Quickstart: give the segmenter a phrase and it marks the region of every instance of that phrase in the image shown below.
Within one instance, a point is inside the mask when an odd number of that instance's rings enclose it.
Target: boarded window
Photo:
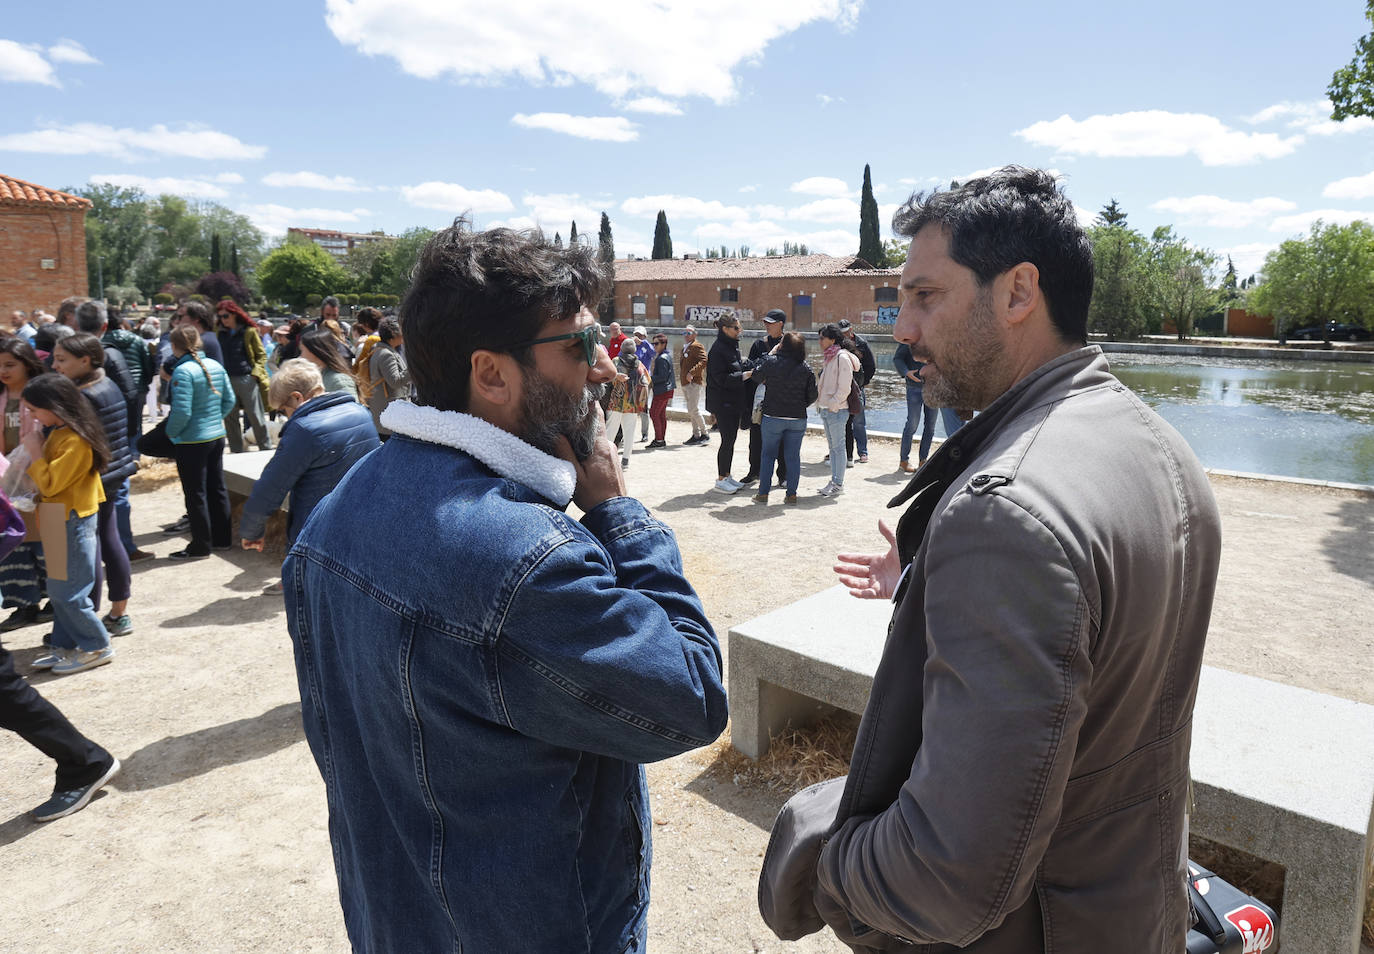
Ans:
[[[636,295],[631,298],[632,308],[632,316],[641,317],[647,315],[647,301],[645,296],[640,295]]]
[[[720,303],[736,303],[739,299],[739,290],[734,288],[724,288],[720,290]]]
[[[898,289],[889,287],[882,287],[874,289],[874,299],[875,303],[894,303],[898,301]]]
[[[659,296],[659,317],[661,321],[672,321],[674,317],[674,304],[675,300],[674,296]]]

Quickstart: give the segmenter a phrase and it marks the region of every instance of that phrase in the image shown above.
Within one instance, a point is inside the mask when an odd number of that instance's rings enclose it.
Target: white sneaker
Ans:
[[[711,489],[715,492],[727,495],[731,495],[735,493],[740,489],[742,485],[727,478],[716,481]]]
[[[817,492],[822,496],[831,497],[837,496],[844,492],[842,485],[838,485],[831,481]]]
[[[742,488],[746,484],[731,477],[725,478],[728,482],[736,491]]]
[[[66,653],[64,650],[54,649],[53,650],[38,657],[31,663],[31,668],[36,671],[49,670],[66,659]]]
[[[113,660],[115,653],[113,647],[107,647],[101,650],[91,651],[76,650],[68,652],[64,660],[54,665],[51,670],[54,675],[63,675],[77,673],[93,668],[108,664]]]

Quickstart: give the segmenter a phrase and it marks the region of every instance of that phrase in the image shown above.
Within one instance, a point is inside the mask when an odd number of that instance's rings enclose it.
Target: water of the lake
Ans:
[[[1113,372],[1184,436],[1206,467],[1246,472],[1374,485],[1374,364],[1357,364],[1188,357],[1107,353]],[[891,368],[892,343],[880,341],[873,344],[880,375],[869,385],[868,427],[876,431],[901,432],[905,418],[905,385]],[[813,366],[820,366],[814,341],[807,342]],[[937,437],[944,437],[942,424],[937,424]],[[674,403],[681,406],[681,389]],[[747,354],[748,339],[740,343]]]

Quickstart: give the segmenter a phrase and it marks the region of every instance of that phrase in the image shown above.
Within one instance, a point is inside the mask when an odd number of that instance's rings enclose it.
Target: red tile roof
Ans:
[[[861,273],[885,275],[900,275],[900,269],[875,269],[864,260],[856,256],[833,256],[815,254],[802,256],[753,257],[738,259],[692,259],[618,260],[614,263],[616,281],[663,281],[696,279],[719,280],[773,278],[822,277]]]
[[[87,199],[60,191],[45,188],[35,184],[0,174],[0,207],[15,206],[59,207],[67,209],[90,209],[93,203]]]

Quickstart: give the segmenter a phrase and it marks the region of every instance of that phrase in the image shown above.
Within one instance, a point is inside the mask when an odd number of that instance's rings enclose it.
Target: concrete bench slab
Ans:
[[[1194,783],[1193,833],[1286,867],[1280,935],[1285,953],[1357,954],[1374,821],[1374,707],[1204,665],[1195,709],[1191,767]],[[838,585],[735,627],[728,634],[733,745],[754,759],[766,753],[770,736],[791,723],[799,726],[832,709],[863,713],[888,630],[892,607],[888,601],[854,599]]]
[[[226,453],[223,458],[223,470],[225,486],[229,493],[248,498],[256,482],[260,478],[264,468],[275,452],[274,450],[266,450],[234,454]],[[289,512],[289,494],[279,507],[280,511]]]

